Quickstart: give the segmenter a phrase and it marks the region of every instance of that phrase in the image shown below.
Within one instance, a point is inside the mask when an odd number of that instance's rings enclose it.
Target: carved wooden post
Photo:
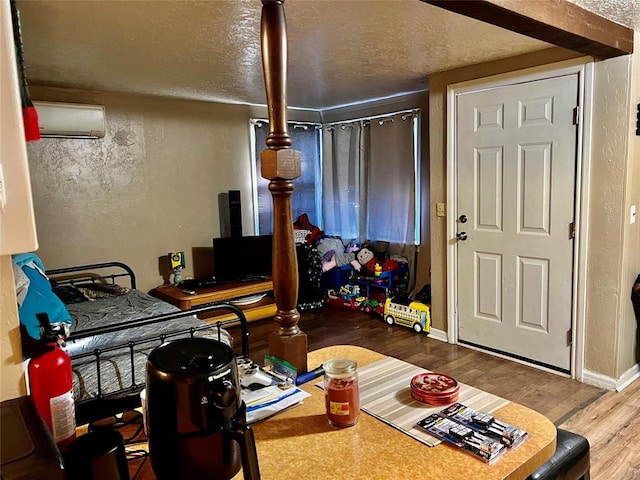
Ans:
[[[277,328],[269,337],[269,351],[271,355],[284,359],[296,367],[299,373],[307,372],[307,337],[297,326],[300,316],[296,308],[298,293],[298,273],[291,207],[291,198],[294,187],[292,180],[300,176],[300,152],[291,149],[292,140],[288,132],[287,121],[287,39],[283,0],[262,0],[261,43],[269,123],[269,133],[266,141],[267,149],[261,152],[261,176],[270,181],[269,186],[273,201],[273,281],[277,310],[274,318]]]

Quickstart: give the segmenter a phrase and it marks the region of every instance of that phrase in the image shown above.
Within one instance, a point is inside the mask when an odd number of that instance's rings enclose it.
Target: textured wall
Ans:
[[[0,164],[4,171],[3,186],[6,202],[0,209],[0,288],[0,400],[6,400],[26,394],[24,380],[14,281],[10,255],[38,247],[34,222],[26,150],[24,146],[24,135],[22,119],[11,25],[11,15],[8,2],[1,2],[0,7],[0,102]]]
[[[618,331],[621,319],[620,297],[623,293],[620,280],[620,272],[623,255],[624,213],[624,198],[627,169],[627,153],[629,106],[629,55],[595,63],[591,164],[591,190],[589,224],[589,255],[587,269],[587,308],[585,350],[585,369],[613,377],[619,373],[616,364],[618,349],[624,347],[618,343]]]
[[[635,81],[637,91],[638,77],[630,78],[631,56],[626,56],[595,63],[594,124],[592,140],[590,219],[585,354],[585,368],[593,372],[616,378],[635,363],[635,328],[629,314],[629,278],[634,267],[626,268],[622,282],[623,262],[637,261],[639,243],[637,229],[625,227],[629,202],[637,201],[637,183],[632,177],[638,163],[637,154],[629,145],[630,125],[629,87]],[[434,75],[430,78],[431,194],[432,213],[436,202],[446,202],[446,89],[449,84],[558,61],[575,55],[558,48],[545,53],[525,55],[506,62],[496,62]],[[432,290],[434,312],[446,311],[446,250],[447,242],[445,221],[433,214],[431,218],[432,240]],[[446,316],[443,324],[437,316],[433,326],[446,329]]]
[[[435,211],[436,203],[447,201],[446,153],[447,145],[446,122],[446,98],[448,85],[553,62],[576,57],[577,53],[557,48],[512,58],[507,60],[487,63],[432,75],[430,79],[430,126],[429,130],[430,142],[430,190],[431,262],[432,305],[433,327],[447,331],[446,283],[447,255],[447,226],[445,217],[437,217]]]
[[[265,110],[243,106],[36,88],[32,88],[32,95],[38,99],[102,104],[106,105],[107,131],[103,140],[48,139],[29,145],[37,224],[41,243],[40,252],[48,268],[118,259],[130,264],[137,272],[141,289],[148,290],[164,281],[157,259],[170,251],[185,250],[187,265],[184,276],[193,275],[193,254],[198,257],[210,247],[212,237],[219,234],[218,193],[233,189],[241,189],[243,204],[243,232],[253,233],[251,196],[249,116],[266,117]],[[352,108],[341,109],[344,118],[353,118],[420,106],[426,107],[427,97],[424,93],[410,98]],[[290,119],[319,121],[318,113],[298,110],[290,112]],[[420,282],[428,282],[428,236],[420,264],[424,273]],[[425,182],[425,204],[428,199],[428,182]],[[199,271],[208,271],[212,269],[198,266]],[[423,135],[427,133],[424,120]]]
[[[0,357],[1,361],[0,390],[0,401],[18,397],[26,394],[20,337],[13,273],[11,265],[11,257],[2,255],[0,259]]]
[[[628,128],[629,141],[628,156],[629,162],[627,166],[625,194],[625,207],[622,213],[624,229],[624,244],[623,248],[624,256],[622,263],[621,278],[621,323],[619,339],[620,343],[617,376],[620,376],[640,362],[640,343],[638,339],[638,327],[630,298],[631,287],[640,272],[640,215],[636,219],[636,224],[630,224],[630,209],[633,204],[637,212],[640,207],[640,136],[635,135],[636,109],[640,101],[640,54],[636,49],[632,60],[629,102],[630,106]],[[640,45],[640,31],[635,31],[634,45]]]
[[[193,251],[211,247],[212,237],[219,235],[218,195],[230,189],[240,190],[242,196],[243,232],[253,234],[251,191],[249,117],[263,112],[253,112],[249,106],[215,104],[201,102],[32,88],[33,99],[103,104],[106,108],[107,129],[103,140],[45,139],[28,146],[37,226],[40,240],[39,252],[48,268],[117,260],[130,264],[138,276],[139,288],[146,291],[164,282],[164,257],[169,251],[185,250],[187,267],[182,276],[193,275]]]

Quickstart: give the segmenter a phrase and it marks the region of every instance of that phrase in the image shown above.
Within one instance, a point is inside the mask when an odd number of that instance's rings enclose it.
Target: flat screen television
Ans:
[[[267,235],[213,238],[213,255],[215,276],[217,281],[245,281],[258,280],[272,275],[272,235]]]

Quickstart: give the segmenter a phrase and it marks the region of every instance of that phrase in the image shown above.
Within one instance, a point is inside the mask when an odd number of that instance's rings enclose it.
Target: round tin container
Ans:
[[[445,405],[453,403],[457,401],[459,394],[459,384],[455,379],[447,375],[432,372],[415,375],[412,379],[410,385],[412,398],[422,403],[430,405]]]

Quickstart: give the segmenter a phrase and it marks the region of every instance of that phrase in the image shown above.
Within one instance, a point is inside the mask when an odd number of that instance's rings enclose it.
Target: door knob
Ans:
[[[461,232],[457,234],[456,237],[459,241],[463,241],[467,240],[467,236],[466,232]]]
[[[459,218],[459,222],[462,223],[466,223],[468,219],[467,220],[467,216],[463,214]]]

